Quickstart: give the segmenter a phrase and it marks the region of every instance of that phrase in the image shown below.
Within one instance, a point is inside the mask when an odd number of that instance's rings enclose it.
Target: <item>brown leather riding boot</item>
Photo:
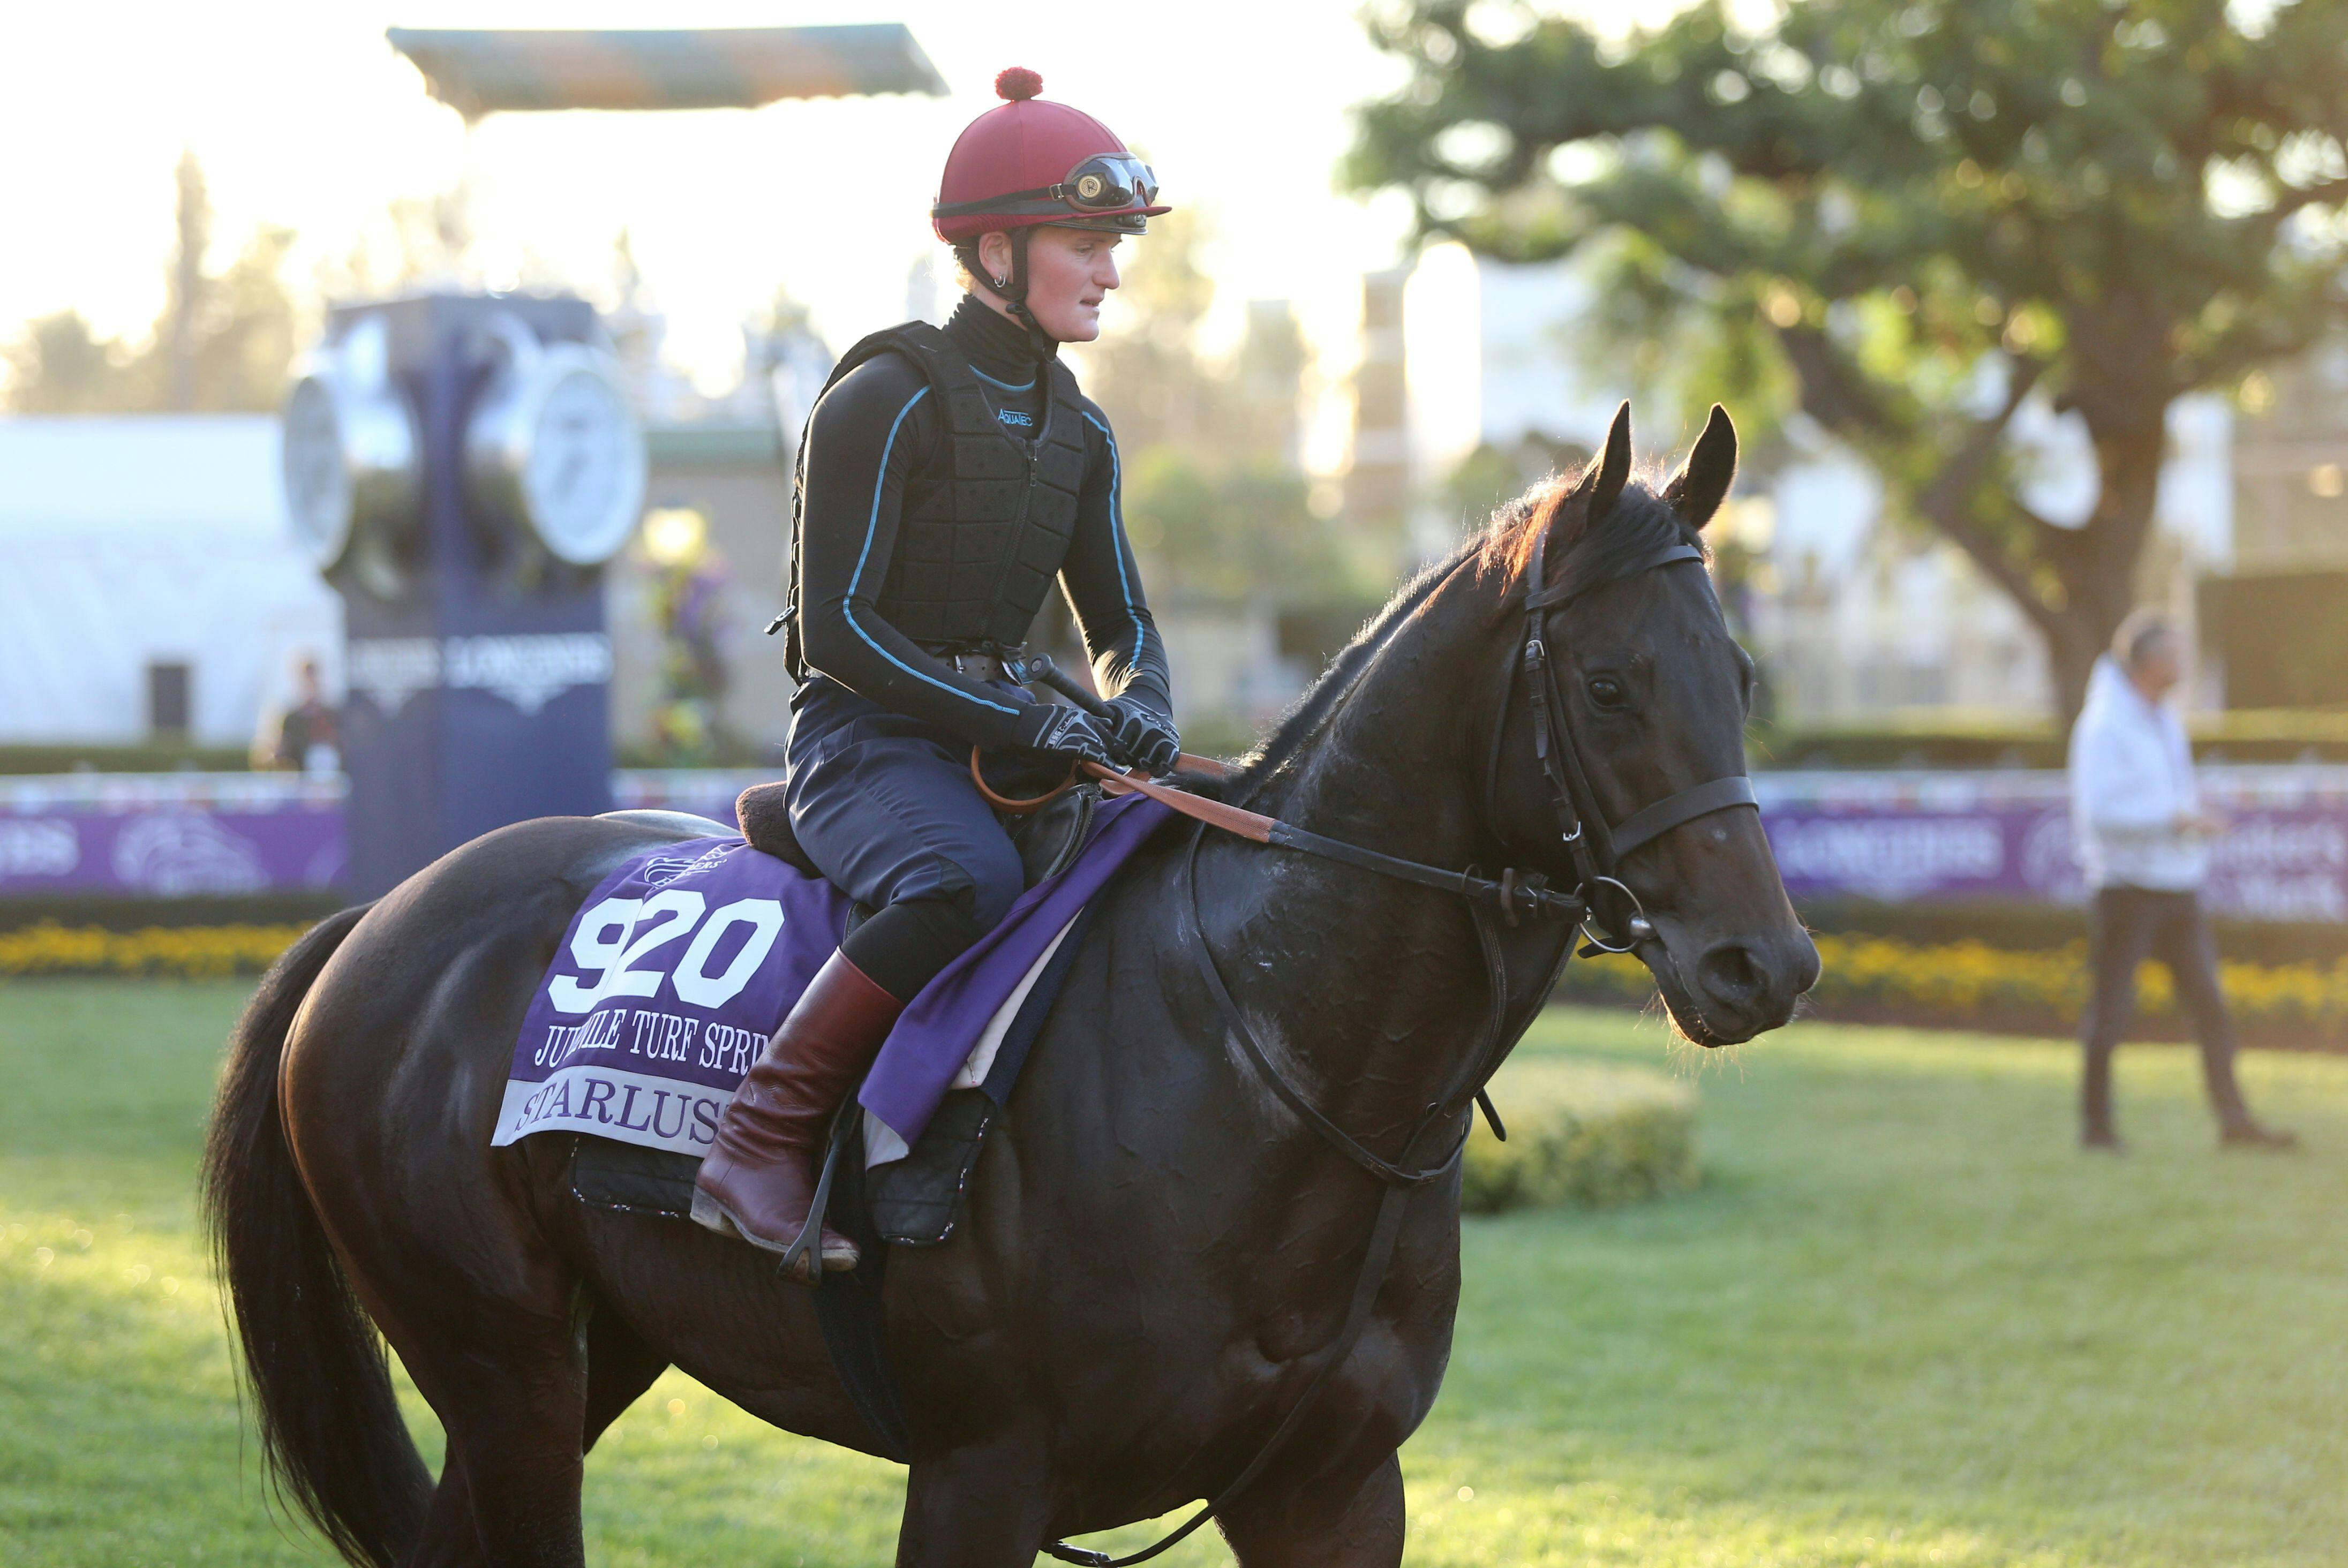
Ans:
[[[822,1150],[831,1117],[882,1043],[904,1005],[862,973],[845,954],[836,951],[820,969],[743,1080],[734,1101],[719,1119],[715,1144],[697,1172],[692,1218],[711,1229],[733,1233],[771,1252],[788,1252],[805,1229],[815,1195]],[[852,1270],[860,1255],[852,1242],[825,1225],[818,1247],[822,1270]],[[791,1274],[810,1286],[818,1280],[815,1256],[802,1253]]]

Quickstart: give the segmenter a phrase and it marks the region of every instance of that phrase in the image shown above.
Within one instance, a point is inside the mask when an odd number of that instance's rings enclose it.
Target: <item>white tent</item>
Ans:
[[[321,657],[331,691],[340,691],[341,605],[293,541],[280,489],[278,419],[267,415],[0,418],[0,741],[135,742],[148,738],[148,666],[180,662],[191,667],[191,733],[200,743],[240,746],[251,738],[262,709],[286,697],[294,659],[304,652]]]

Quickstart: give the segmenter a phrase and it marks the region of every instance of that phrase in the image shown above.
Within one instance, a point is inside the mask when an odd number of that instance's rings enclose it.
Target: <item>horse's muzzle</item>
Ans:
[[[1691,960],[1674,965],[1694,1018],[1682,1018],[1683,1027],[1694,1021],[1702,1027],[1686,1031],[1702,1045],[1714,1046],[1740,1043],[1788,1022],[1800,997],[1817,982],[1820,968],[1818,953],[1807,933],[1797,924],[1786,933],[1718,939],[1701,948]]]

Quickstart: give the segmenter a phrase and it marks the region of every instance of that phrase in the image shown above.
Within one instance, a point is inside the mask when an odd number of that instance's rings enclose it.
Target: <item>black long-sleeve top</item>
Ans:
[[[951,459],[940,450],[942,424],[924,374],[901,354],[883,353],[857,366],[830,388],[813,410],[806,453],[798,573],[802,655],[813,670],[887,707],[938,725],[986,747],[1018,744],[1025,733],[1019,699],[957,672],[894,629],[874,611],[894,550],[907,477]],[[1120,515],[1118,449],[1105,415],[1084,398],[1086,464],[1075,528],[1059,575],[1105,697],[1127,694],[1171,717],[1170,684],[1162,640],[1150,615]],[[974,368],[1007,431],[1031,441],[1049,392],[1045,369],[1025,328],[966,295],[943,329]]]

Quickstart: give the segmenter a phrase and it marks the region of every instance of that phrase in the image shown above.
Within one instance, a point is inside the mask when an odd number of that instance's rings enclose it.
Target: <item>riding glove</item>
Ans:
[[[1153,776],[1161,776],[1173,770],[1180,755],[1179,736],[1169,717],[1132,696],[1121,696],[1107,703],[1115,719],[1114,738],[1117,748]]]
[[[1037,702],[1025,717],[1027,733],[1020,743],[1035,750],[1059,753],[1121,770],[1116,753],[1119,749],[1109,726],[1087,712],[1073,707]]]

